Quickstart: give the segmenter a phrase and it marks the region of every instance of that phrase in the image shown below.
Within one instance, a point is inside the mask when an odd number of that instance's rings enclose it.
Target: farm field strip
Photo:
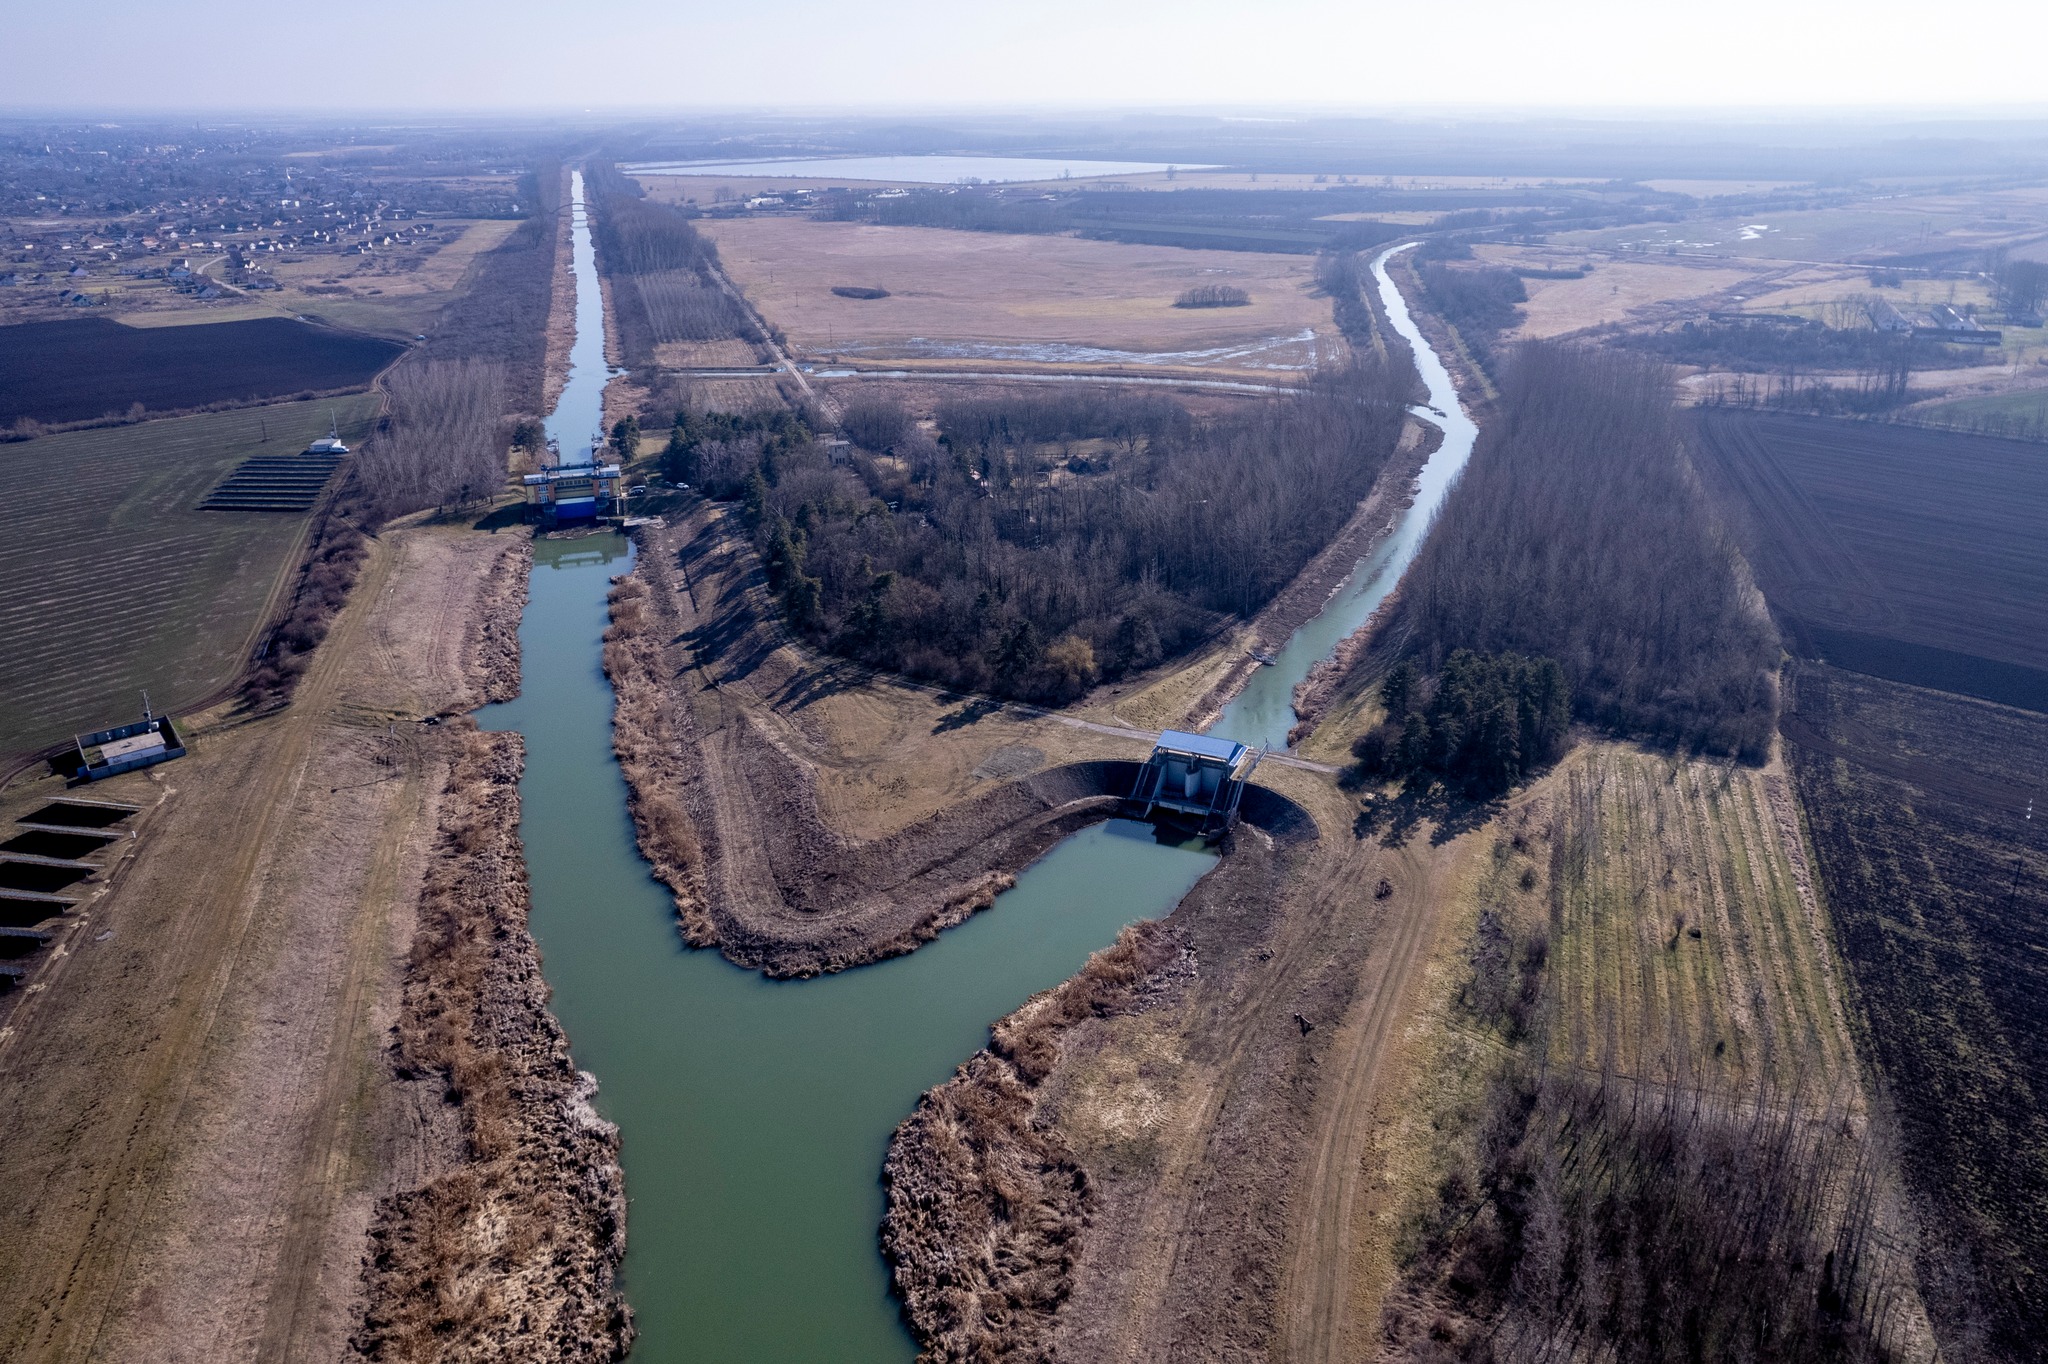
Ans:
[[[2039,1005],[2048,988],[2048,824],[2026,818],[2020,800],[2048,787],[2048,717],[1825,667],[1799,663],[1791,673],[1789,751],[1845,963],[1855,982],[1859,1025],[1874,1070],[1895,1097],[1904,1169],[1928,1216],[1927,1243],[1943,1247],[1936,1318],[1965,1333],[1989,1328],[2005,1344],[2032,1339],[2048,1300],[2039,1267],[2048,1261],[2048,1099],[2039,1078],[2048,1072],[2048,1027]],[[1957,1267],[1975,1264],[1984,1282],[1958,1287]]]
[[[132,405],[160,411],[318,391],[361,388],[404,351],[392,341],[313,326],[290,318],[271,318],[179,327],[137,329],[99,318],[0,326],[0,425],[25,417],[47,423],[73,422],[128,411]]]
[[[1853,1055],[1825,942],[1801,902],[1762,788],[1766,778],[1749,770],[1683,762],[1602,744],[1569,761],[1558,795],[1559,854],[1554,861],[1553,958],[1567,1026],[1556,1039],[1560,1059],[1594,1064],[1609,1058],[1624,1074],[1713,1073],[1744,1081],[1768,1079],[1788,1089],[1800,1076],[1853,1074]]]
[[[1670,1086],[1735,1100],[1763,1093],[1798,1099],[1815,1115],[1838,1103],[1860,1110],[1861,1080],[1838,962],[1820,902],[1802,895],[1785,822],[1789,794],[1782,771],[1682,759],[1616,742],[1585,742],[1515,798],[1489,826],[1493,847],[1464,880],[1419,981],[1422,1005],[1388,1063],[1394,1079],[1374,1118],[1370,1158],[1355,1211],[1350,1358],[1371,1358],[1384,1339],[1383,1297],[1448,1178],[1469,1178],[1490,1083],[1535,1061],[1638,1080],[1642,1095]],[[1517,957],[1547,928],[1546,993],[1522,1027],[1479,1004],[1481,924],[1490,912],[1507,931]],[[1511,993],[1521,966],[1509,959],[1500,968]]]
[[[0,751],[31,749],[134,711],[144,687],[162,709],[216,687],[231,671],[305,522],[302,515],[197,511],[198,503],[225,473],[253,453],[292,454],[326,430],[332,414],[348,439],[368,420],[376,399],[359,395],[60,434],[0,448],[0,577],[11,589],[0,601],[0,635],[10,642],[0,666]]]
[[[2048,633],[2039,604],[2048,598],[2048,543],[2038,531],[2048,520],[2048,446],[1914,428],[1800,418],[1709,414],[1701,422],[1706,469],[1735,496],[1736,524],[1750,526],[1750,560],[1774,609],[1797,620],[2034,668],[2048,668]]]

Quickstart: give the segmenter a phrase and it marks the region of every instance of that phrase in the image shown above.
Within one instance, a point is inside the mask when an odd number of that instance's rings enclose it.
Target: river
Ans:
[[[532,887],[531,927],[577,1064],[600,1078],[599,1109],[620,1126],[630,1208],[623,1285],[641,1328],[633,1359],[656,1364],[754,1361],[901,1364],[915,1357],[876,1246],[883,1201],[878,1175],[891,1133],[921,1095],[985,1042],[989,1023],[1068,976],[1127,923],[1168,912],[1215,862],[1211,850],[1161,841],[1150,826],[1119,819],[1064,840],[986,910],[911,955],[812,981],[773,982],[680,944],[670,898],[639,859],[610,742],[611,695],[599,662],[610,578],[631,566],[632,546],[621,536],[536,541],[531,594],[521,625],[523,688],[518,700],[479,713],[484,728],[520,731],[527,747],[521,830]],[[597,427],[604,374],[602,316],[579,175],[572,190],[578,327],[569,381],[548,426],[567,452]],[[1431,401],[1457,414],[1447,375]],[[1390,581],[1407,559],[1387,557],[1380,573]]]

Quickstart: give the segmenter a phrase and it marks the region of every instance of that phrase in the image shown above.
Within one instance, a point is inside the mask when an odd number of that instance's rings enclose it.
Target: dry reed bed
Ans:
[[[398,1080],[438,1079],[455,1110],[463,1144],[460,1163],[378,1204],[364,1267],[364,1311],[352,1348],[364,1358],[395,1361],[616,1359],[632,1341],[632,1319],[614,1280],[624,1249],[625,1202],[616,1131],[589,1106],[596,1082],[572,1066],[565,1036],[550,1011],[536,947],[527,928],[528,884],[519,830],[523,746],[517,734],[482,734],[466,716],[438,731],[450,770],[438,806],[433,849],[422,891],[392,1057]],[[495,555],[465,635],[467,696],[478,703],[510,700],[520,688],[518,625],[528,594],[531,546],[527,541]]]
[[[465,1159],[459,1166],[379,1204],[365,1266],[366,1310],[353,1346],[365,1358],[390,1361],[611,1359],[621,1357],[632,1337],[631,1319],[614,1279],[624,1251],[625,1202],[616,1131],[590,1108],[595,1081],[573,1069],[564,1034],[549,1012],[537,952],[526,927],[529,894],[518,830],[522,746],[516,735],[480,733],[463,720],[452,727],[453,760],[411,953],[394,1057],[402,1078],[439,1077],[459,1112]]]
[[[603,664],[614,691],[613,747],[628,786],[628,801],[642,854],[674,896],[683,937],[693,947],[710,947],[717,942],[717,930],[707,910],[702,878],[703,851],[694,828],[674,790],[673,757],[682,745],[667,702],[661,640],[653,627],[645,582],[629,574],[617,579],[608,598],[610,623],[604,634]]]
[[[531,540],[523,538],[520,543],[498,555],[479,594],[479,603],[465,639],[465,653],[470,662],[468,689],[477,704],[500,703],[517,698],[521,684],[521,652],[518,630],[528,598],[533,554]]]
[[[1127,927],[1113,945],[1095,954],[1075,977],[1035,997],[996,1025],[991,1046],[962,1065],[951,1079],[927,1093],[893,1138],[883,1173],[887,1202],[881,1243],[924,1360],[974,1361],[1042,1358],[1054,1317],[1071,1292],[1081,1235],[1096,1201],[1091,1181],[1059,1133],[1038,1113],[1037,1092],[1058,1062],[1062,1039],[1079,1021],[1128,1012],[1143,998],[1145,984],[1184,951],[1177,937],[1158,920]]]

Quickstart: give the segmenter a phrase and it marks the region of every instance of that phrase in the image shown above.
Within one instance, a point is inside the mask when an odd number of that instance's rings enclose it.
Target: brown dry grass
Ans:
[[[1828,303],[1840,300],[1882,299],[1907,312],[1926,309],[1941,302],[1990,308],[1994,296],[1989,282],[1979,279],[1957,280],[1904,276],[1897,285],[1886,287],[1873,286],[1867,272],[1816,267],[1788,273],[1772,281],[1770,287],[1751,295],[1741,306],[1747,310],[1766,312],[1795,312],[1819,318]]]
[[[455,230],[455,241],[430,245],[402,244],[366,255],[309,255],[300,261],[276,264],[272,272],[285,289],[272,297],[285,312],[332,311],[366,321],[387,310],[394,324],[417,314],[418,305],[430,299],[437,305],[458,289],[479,256],[501,244],[520,224],[509,219],[469,222],[436,222],[434,234],[437,238]],[[347,294],[307,293],[307,286],[347,289]]]
[[[903,353],[914,337],[930,342],[1065,343],[1150,353],[1203,349],[1313,331],[1322,338],[1335,336],[1328,301],[1315,295],[1311,258],[1117,244],[1054,236],[1026,236],[776,218],[717,221],[704,226],[717,241],[727,272],[769,321],[782,327],[799,350],[825,354],[853,345],[880,348],[865,354]],[[1248,307],[1220,310],[1175,309],[1172,300],[1191,285],[1220,282],[1247,288],[1253,299]],[[860,301],[834,296],[831,286],[850,283],[887,288],[890,298]]]
[[[1625,261],[1603,256],[1593,258],[1593,271],[1578,280],[1527,279],[1524,319],[1516,335],[1532,338],[1553,337],[1601,325],[1634,321],[1648,310],[1691,301],[1702,301],[1776,272],[1767,262],[1758,267],[1682,262],[1673,260]],[[1577,268],[1589,258],[1584,253],[1486,245],[1474,251],[1487,263],[1506,267]]]
[[[695,368],[751,366],[761,362],[755,346],[745,341],[735,339],[703,342],[668,342],[657,345],[654,350],[654,362],[662,368]]]
[[[517,783],[524,755],[517,735],[478,733],[465,722],[442,801],[436,852],[423,890],[396,1047],[406,1075],[438,1077],[459,1114],[466,1159],[458,1167],[381,1205],[365,1270],[369,1309],[353,1347],[368,1359],[398,1361],[616,1358],[631,1339],[630,1318],[612,1280],[624,1244],[624,1203],[615,1130],[590,1112],[587,1091],[568,1066],[563,1037],[546,1010],[536,951],[526,931],[526,875],[519,842]]]
[[[381,334],[408,335],[429,328],[441,309],[462,287],[478,257],[502,243],[519,224],[511,220],[435,223],[435,237],[456,232],[453,242],[403,242],[367,255],[309,254],[288,262],[271,255],[253,258],[284,287],[277,292],[233,293],[210,303],[177,293],[166,281],[109,279],[103,282],[115,295],[116,320],[136,327],[160,327],[277,316],[317,315],[342,326]],[[217,279],[221,270],[216,266],[205,273]],[[196,270],[205,257],[194,257]]]

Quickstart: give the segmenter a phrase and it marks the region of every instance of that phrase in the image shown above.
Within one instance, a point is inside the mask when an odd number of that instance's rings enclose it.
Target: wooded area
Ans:
[[[387,419],[355,457],[355,478],[383,519],[430,507],[446,508],[477,504],[498,493],[505,481],[509,429],[506,419],[505,373],[503,365],[481,360],[437,360],[397,365],[385,379],[391,405]]]
[[[438,360],[470,360],[501,365],[509,410],[537,417],[543,413],[547,334],[561,217],[566,210],[561,191],[562,168],[550,159],[520,180],[518,202],[534,205],[532,212],[504,242],[480,258],[474,283],[449,302],[433,332],[432,351]]]
[[[1477,360],[1488,365],[1495,359],[1502,333],[1518,325],[1518,306],[1528,300],[1522,278],[1512,270],[1488,267],[1457,267],[1435,259],[1418,262],[1419,276],[1431,307],[1458,331]]]
[[[1461,783],[1469,796],[1484,798],[1504,792],[1563,753],[1570,718],[1571,694],[1562,669],[1554,660],[1508,653],[1485,655],[1462,649],[1452,653],[1435,679],[1423,679],[1407,660],[1397,664],[1380,684],[1387,718],[1352,743],[1356,777],[1413,776],[1434,771]]]
[[[845,429],[858,446],[830,451],[791,413],[747,417],[682,413],[663,467],[711,496],[743,501],[768,574],[793,626],[815,642],[868,663],[958,687],[1049,701],[1070,700],[1094,682],[1149,667],[1200,642],[1231,616],[1255,613],[1323,546],[1371,488],[1402,428],[1406,374],[1375,366],[1321,374],[1307,393],[1199,422],[1169,399],[1089,393],[975,399],[942,405],[938,441],[920,432],[906,415],[872,399],[850,407]]]
[[[1546,656],[1563,665],[1579,717],[1618,732],[1761,759],[1768,746],[1776,709],[1777,636],[1737,554],[1716,524],[1685,454],[1667,370],[1638,356],[1530,342],[1504,371],[1499,406],[1402,587],[1387,637],[1433,672],[1458,649]]]

